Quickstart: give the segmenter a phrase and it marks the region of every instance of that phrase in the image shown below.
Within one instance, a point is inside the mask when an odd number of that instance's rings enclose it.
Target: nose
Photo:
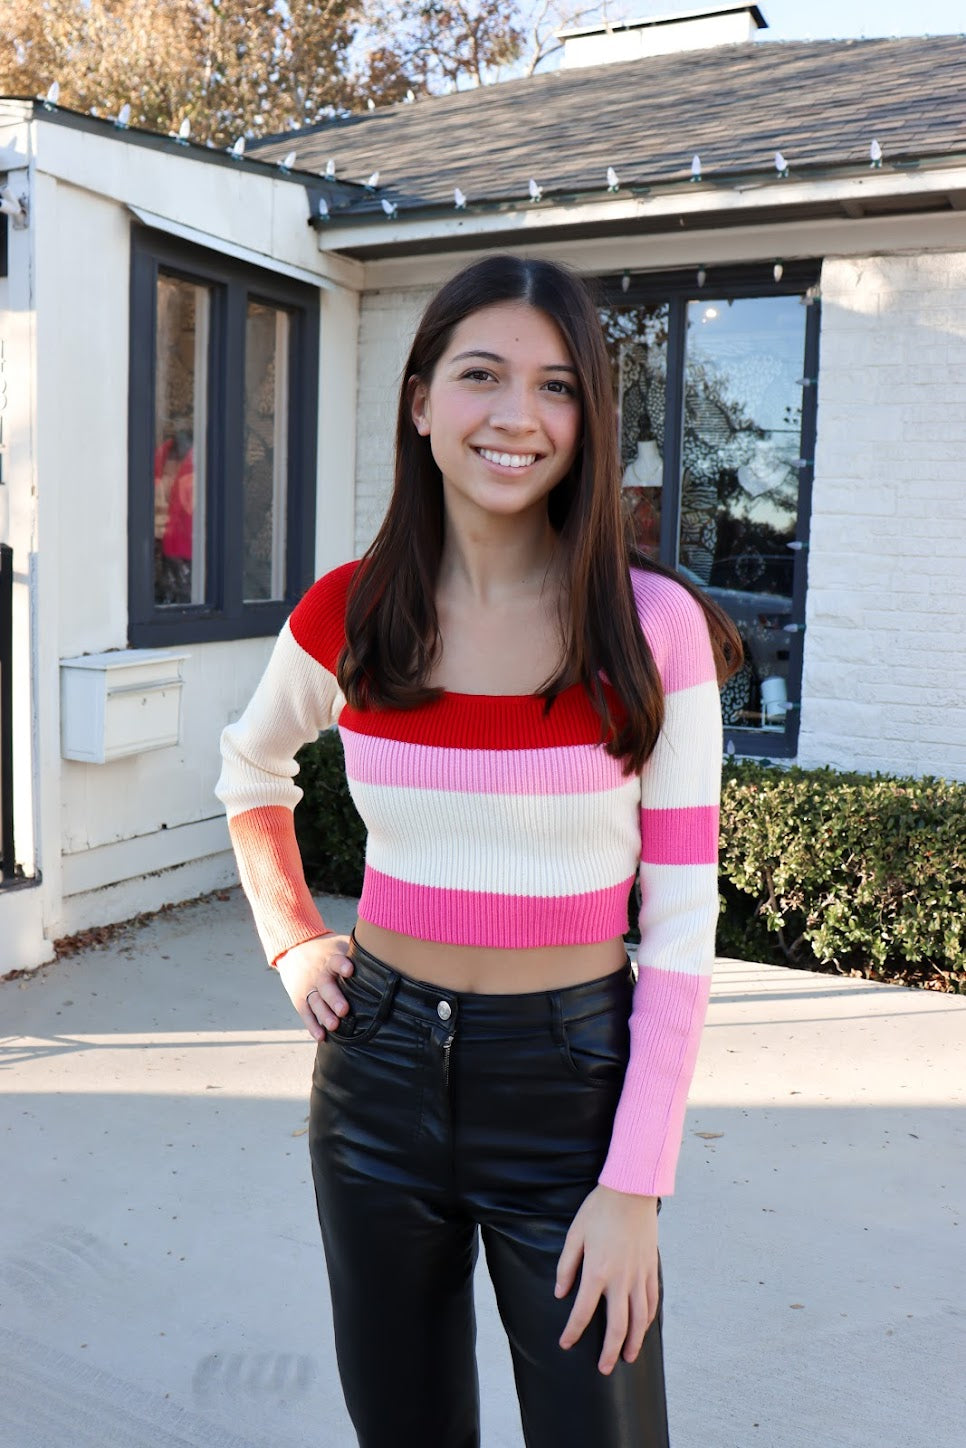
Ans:
[[[535,430],[536,425],[535,410],[532,395],[529,389],[523,385],[509,385],[500,389],[499,393],[494,401],[489,422],[494,428],[507,433],[520,434]]]

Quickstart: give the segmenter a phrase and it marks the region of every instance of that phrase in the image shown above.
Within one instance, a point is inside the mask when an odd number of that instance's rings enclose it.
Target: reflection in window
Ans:
[[[662,303],[604,312],[601,318],[607,337],[619,406],[621,463],[623,471],[622,502],[638,546],[650,556],[659,557],[663,471],[667,365],[668,305]]]
[[[699,297],[672,277],[664,296],[641,287],[624,302],[615,286],[602,316],[619,410],[622,494],[637,546],[699,586],[734,618],[745,644],[745,665],[722,691],[724,723],[734,730],[782,736],[781,746],[795,735],[801,649],[796,637],[803,611],[804,569],[795,567],[801,535],[803,429],[814,429],[814,393],[803,392],[807,335],[815,342],[810,291],[772,291],[750,296]],[[745,279],[739,289],[758,291],[758,282]]]
[[[205,602],[205,466],[207,425],[209,289],[163,273],[158,277],[155,388],[154,517],[154,602],[159,605],[180,605]]]
[[[245,602],[285,597],[285,566],[288,406],[289,316],[285,311],[249,301],[247,309],[245,371],[245,443],[243,489],[243,585]]]
[[[746,727],[784,729],[788,691],[788,636],[784,629],[791,615],[794,554],[788,548],[797,531],[805,313],[796,296],[720,300],[704,299],[688,303],[678,564],[683,573],[701,584],[735,619],[745,642],[746,658],[742,671],[727,685],[723,699],[726,722]]]

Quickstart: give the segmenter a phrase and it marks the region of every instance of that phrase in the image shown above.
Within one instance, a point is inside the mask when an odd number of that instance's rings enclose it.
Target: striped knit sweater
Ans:
[[[423,940],[513,949],[603,941],[624,934],[628,892],[639,869],[643,902],[629,1064],[601,1182],[617,1190],[649,1195],[672,1193],[686,1102],[707,1003],[718,905],[716,860],[722,739],[719,700],[709,636],[701,608],[682,587],[659,574],[633,570],[632,579],[640,620],[660,672],[666,699],[664,728],[642,774],[627,776],[601,745],[599,719],[580,685],[564,691],[547,714],[539,696],[496,696],[450,693],[412,710],[354,709],[343,698],[334,673],[343,643],[345,599],[355,563],[324,576],[306,594],[282,630],[265,673],[244,715],[222,733],[224,768],[216,790],[226,807],[242,880],[269,960],[325,929],[304,881],[291,815],[301,793],[294,784],[296,749],[338,720],[350,791],[369,832],[359,919]]]

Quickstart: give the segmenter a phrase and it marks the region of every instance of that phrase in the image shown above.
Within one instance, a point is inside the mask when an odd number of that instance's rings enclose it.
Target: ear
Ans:
[[[420,436],[428,437],[430,433],[429,389],[423,381],[417,377],[411,377],[408,381],[411,415],[413,423]]]

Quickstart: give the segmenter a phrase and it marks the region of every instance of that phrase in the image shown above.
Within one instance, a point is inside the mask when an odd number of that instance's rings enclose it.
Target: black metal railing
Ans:
[[[13,799],[13,704],[12,671],[13,633],[12,620],[13,578],[13,549],[8,545],[0,543],[0,880],[11,880],[15,874]]]

